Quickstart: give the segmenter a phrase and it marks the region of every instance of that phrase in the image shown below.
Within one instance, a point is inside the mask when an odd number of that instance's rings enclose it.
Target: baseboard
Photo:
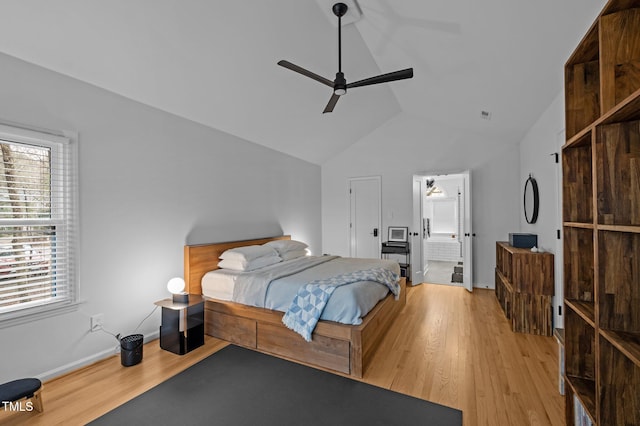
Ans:
[[[104,350],[94,354],[72,362],[51,370],[42,373],[36,376],[39,379],[44,382],[51,380],[73,371],[110,357],[120,353],[120,347],[115,343],[112,348]],[[145,344],[158,339],[159,337],[159,330],[152,333],[150,333],[144,336],[144,342]]]

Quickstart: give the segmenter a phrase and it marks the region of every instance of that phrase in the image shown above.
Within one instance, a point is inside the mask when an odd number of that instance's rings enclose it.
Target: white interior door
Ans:
[[[350,216],[350,256],[358,258],[380,258],[381,240],[381,181],[380,177],[370,177],[366,178],[355,178],[349,180]]]
[[[423,255],[422,250],[423,246],[422,242],[423,230],[422,196],[423,192],[423,180],[421,176],[413,176],[413,225],[410,233],[411,237],[411,277],[412,285],[416,285],[424,282]]]
[[[473,276],[472,270],[473,266],[473,241],[472,218],[471,175],[469,171],[463,172],[464,180],[464,252],[463,284],[468,291],[473,291],[473,284],[472,280]]]

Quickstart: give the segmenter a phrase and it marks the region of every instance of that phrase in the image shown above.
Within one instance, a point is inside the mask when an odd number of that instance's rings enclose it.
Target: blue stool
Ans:
[[[35,378],[29,378],[25,379],[20,379],[5,383],[0,385],[0,403],[2,403],[5,410],[6,406],[5,402],[15,402],[24,399],[31,399],[34,409],[39,412],[43,412],[43,402],[41,396],[42,384],[40,380]]]

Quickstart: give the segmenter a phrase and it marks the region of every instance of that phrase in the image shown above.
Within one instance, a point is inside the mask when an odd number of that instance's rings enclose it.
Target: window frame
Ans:
[[[51,174],[51,185],[61,187],[64,195],[63,207],[52,202],[51,219],[25,219],[24,222],[29,224],[56,225],[63,223],[68,248],[68,284],[70,295],[63,300],[41,304],[31,305],[27,302],[19,309],[0,313],[0,329],[74,311],[80,303],[80,293],[78,267],[79,244],[78,183],[77,133],[67,131],[61,132],[13,123],[0,121],[0,140],[12,143],[45,147],[52,150],[51,161],[53,171],[54,161],[63,172]],[[0,219],[0,226],[10,223],[10,220]]]

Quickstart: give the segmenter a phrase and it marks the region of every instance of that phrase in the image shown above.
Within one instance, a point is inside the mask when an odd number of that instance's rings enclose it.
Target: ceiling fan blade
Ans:
[[[277,64],[281,66],[296,72],[313,79],[328,86],[333,88],[333,81],[330,80],[316,74],[301,67],[291,63],[285,60],[280,60]]]
[[[372,77],[347,84],[347,89],[356,87],[360,87],[370,85],[388,82],[399,80],[413,78],[413,68],[409,68],[402,70],[393,72]]]
[[[338,94],[337,96],[334,92],[331,97],[328,103],[323,112],[323,114],[326,113],[332,112],[336,104],[340,97]]]

